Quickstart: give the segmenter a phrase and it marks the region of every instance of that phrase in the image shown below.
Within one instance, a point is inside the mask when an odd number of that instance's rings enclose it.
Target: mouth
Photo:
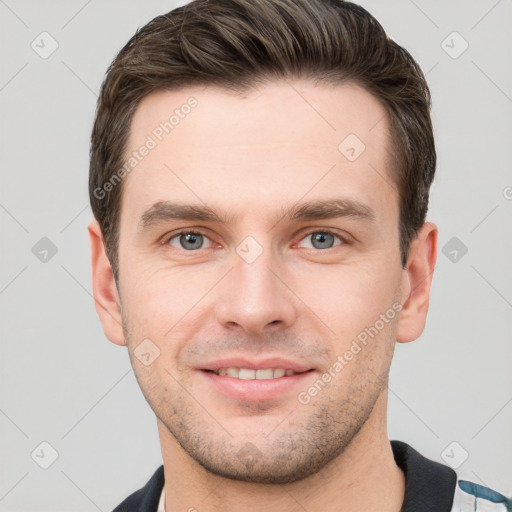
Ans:
[[[212,365],[208,368],[201,368],[198,373],[205,378],[205,382],[210,390],[225,397],[246,403],[251,402],[260,402],[290,399],[297,396],[299,392],[308,388],[313,377],[317,373],[315,369],[307,368],[293,363],[285,364],[281,361],[277,365],[257,364],[250,364],[246,362],[239,366],[229,365],[219,363]]]
[[[275,367],[277,368],[262,368],[258,369],[231,367],[223,367],[216,370],[211,370],[205,369],[204,371],[221,376],[226,376],[237,379],[244,380],[270,380],[282,378],[313,371],[312,369],[304,371],[299,371],[297,372],[291,369]]]

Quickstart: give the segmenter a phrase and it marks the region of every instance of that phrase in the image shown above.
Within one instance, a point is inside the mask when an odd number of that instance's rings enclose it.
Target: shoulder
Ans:
[[[434,510],[440,512],[450,512],[452,507],[455,487],[457,480],[457,476],[454,470],[449,467],[429,459],[407,444],[401,441],[391,441],[392,449],[396,464],[404,473],[406,486],[403,506],[401,512],[425,512]]]
[[[406,481],[404,504],[401,512],[419,512],[435,510],[441,512],[512,512],[512,500],[489,488],[463,479],[451,468],[438,462],[428,459],[406,443],[399,441],[391,441],[392,448],[396,463],[404,473]]]
[[[157,509],[163,485],[164,485],[164,468],[162,464],[155,472],[146,485],[129,496],[112,511],[114,512],[157,512]]]

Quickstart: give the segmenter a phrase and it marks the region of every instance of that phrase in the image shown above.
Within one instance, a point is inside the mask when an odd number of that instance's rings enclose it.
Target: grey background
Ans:
[[[0,359],[0,511],[108,511],[146,482],[161,461],[155,418],[136,382],[125,347],[115,346],[104,337],[92,300],[89,248],[86,227],[92,216],[87,197],[88,149],[97,93],[108,64],[138,27],[180,4],[170,1],[75,0],[71,1],[0,0],[0,145],[1,176],[0,205],[2,244],[0,255],[1,354]],[[432,459],[458,467],[459,474],[512,496],[512,354],[511,331],[512,289],[512,177],[511,170],[512,98],[511,1],[363,1],[394,39],[410,51],[427,74],[433,97],[433,114],[439,160],[429,216],[440,227],[440,252],[435,273],[427,329],[418,341],[397,347],[390,380],[389,437],[404,440]],[[46,30],[59,46],[46,60],[30,47],[33,41],[48,51],[52,41],[39,35]],[[59,456],[46,470],[40,466],[52,462],[52,447]]]

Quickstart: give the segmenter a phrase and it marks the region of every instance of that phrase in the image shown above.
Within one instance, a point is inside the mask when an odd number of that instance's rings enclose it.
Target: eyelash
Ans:
[[[313,229],[303,234],[299,240],[300,241],[314,233],[320,233],[333,235],[333,236],[338,238],[342,243],[329,248],[325,249],[316,249],[317,252],[325,251],[329,249],[333,249],[341,245],[349,245],[350,241],[336,232],[328,229]],[[201,235],[209,239],[211,238],[204,232],[200,230],[192,229],[184,229],[174,233],[170,236],[165,237],[162,243],[164,245],[169,245],[170,241],[174,238],[179,236],[185,234]],[[187,251],[185,249],[181,249],[182,251],[192,253],[198,251],[196,250]]]

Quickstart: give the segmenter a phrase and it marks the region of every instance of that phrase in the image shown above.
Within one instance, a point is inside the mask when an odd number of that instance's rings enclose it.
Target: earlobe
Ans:
[[[397,332],[397,341],[403,343],[412,341],[418,338],[424,329],[428,309],[432,279],[437,257],[437,244],[438,230],[435,224],[427,222],[420,229],[417,237],[411,243],[407,265],[403,271],[402,284],[402,294],[401,301],[403,306],[399,318]]]
[[[92,278],[94,300],[97,313],[103,326],[104,333],[109,340],[118,345],[126,345],[122,322],[120,302],[119,296],[110,262],[106,254],[103,236],[98,221],[92,220],[88,228],[90,238],[91,250]]]

